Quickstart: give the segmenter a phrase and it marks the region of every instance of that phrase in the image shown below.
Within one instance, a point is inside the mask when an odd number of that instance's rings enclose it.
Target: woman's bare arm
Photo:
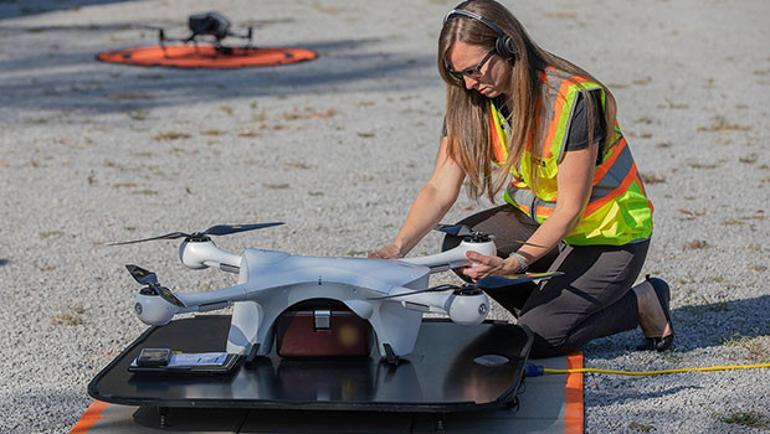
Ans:
[[[558,198],[556,207],[553,213],[532,235],[527,241],[540,247],[532,245],[524,245],[517,251],[531,264],[551,250],[568,234],[576,227],[590,198],[594,168],[598,152],[598,145],[594,143],[586,149],[568,151],[560,164],[557,176]],[[464,273],[475,280],[491,274],[511,274],[517,271],[519,266],[515,257],[504,259],[498,257],[481,255],[474,252],[468,252],[467,256],[475,265],[464,269]]]

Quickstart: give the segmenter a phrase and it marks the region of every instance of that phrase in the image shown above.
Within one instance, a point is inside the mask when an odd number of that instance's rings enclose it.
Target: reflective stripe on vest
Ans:
[[[594,170],[591,195],[581,220],[573,231],[564,238],[567,243],[577,245],[593,245],[598,244],[621,245],[639,239],[648,238],[652,231],[652,204],[647,198],[633,158],[619,127],[615,125],[615,135],[611,145],[604,150],[601,164]],[[537,166],[531,167],[532,148],[531,143],[523,153],[519,170],[512,170],[513,181],[503,194],[505,201],[515,206],[541,224],[554,212],[558,195],[556,180],[558,165],[564,156],[570,123],[573,116],[578,92],[600,88],[602,107],[605,101],[604,91],[599,85],[577,77],[563,79],[544,72],[540,79],[546,89],[558,89],[558,94],[544,90],[544,107],[553,107],[547,115],[547,124]],[[490,102],[490,129],[494,160],[499,164],[504,163],[507,157],[507,132],[501,123],[505,121],[495,106]],[[526,181],[533,170],[538,170],[539,179],[537,192],[533,192]]]

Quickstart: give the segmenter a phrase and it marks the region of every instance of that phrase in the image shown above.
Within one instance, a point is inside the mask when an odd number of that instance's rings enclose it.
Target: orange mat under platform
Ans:
[[[301,48],[235,47],[226,49],[226,52],[218,51],[213,45],[171,45],[164,48],[160,46],[144,47],[102,52],[97,55],[97,59],[104,62],[143,66],[158,66],[195,69],[227,69],[270,66],[282,65],[315,59],[317,55],[314,51]]]

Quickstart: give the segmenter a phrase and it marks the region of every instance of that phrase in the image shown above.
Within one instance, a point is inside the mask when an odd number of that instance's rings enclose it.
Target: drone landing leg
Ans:
[[[166,428],[166,422],[169,411],[169,407],[158,407],[159,427],[163,429],[164,428]]]
[[[439,434],[444,434],[445,432],[445,414],[443,413],[438,413],[436,416],[436,421],[435,432]]]
[[[388,364],[394,366],[398,366],[399,362],[399,358],[398,357],[393,350],[390,344],[386,343],[383,346],[385,350],[386,354],[386,360]]]
[[[249,364],[253,363],[253,362],[257,356],[258,350],[259,352],[260,343],[256,343],[254,344],[253,344],[249,353],[246,357],[245,362],[245,363]]]

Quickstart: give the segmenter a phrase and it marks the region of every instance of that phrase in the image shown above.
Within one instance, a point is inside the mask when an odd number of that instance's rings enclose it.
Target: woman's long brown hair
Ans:
[[[468,180],[468,193],[475,200],[485,193],[494,204],[495,197],[507,182],[511,167],[518,167],[523,151],[529,143],[533,143],[532,160],[539,154],[542,141],[542,129],[548,127],[537,120],[546,113],[540,113],[538,101],[543,91],[539,73],[549,66],[555,68],[555,73],[567,77],[577,75],[598,83],[603,87],[606,97],[604,116],[605,134],[604,143],[609,144],[613,136],[616,114],[616,103],[608,88],[583,69],[564,59],[541,48],[532,41],[519,21],[503,6],[493,0],[467,0],[454,7],[479,14],[497,25],[510,37],[517,52],[512,64],[510,90],[505,93],[508,97],[506,104],[510,111],[509,122],[511,129],[506,163],[499,168],[494,165],[491,158],[493,154],[489,128],[489,100],[478,92],[466,89],[463,82],[449,75],[446,69],[448,62],[448,54],[453,44],[458,41],[483,47],[488,50],[493,49],[498,34],[477,20],[464,17],[453,17],[446,22],[440,34],[438,48],[438,69],[443,80],[447,83],[445,120],[449,156],[464,170]],[[589,140],[593,140],[595,119],[599,109],[593,99],[584,95],[588,123],[587,127]],[[537,182],[536,178],[529,180],[532,188]]]

